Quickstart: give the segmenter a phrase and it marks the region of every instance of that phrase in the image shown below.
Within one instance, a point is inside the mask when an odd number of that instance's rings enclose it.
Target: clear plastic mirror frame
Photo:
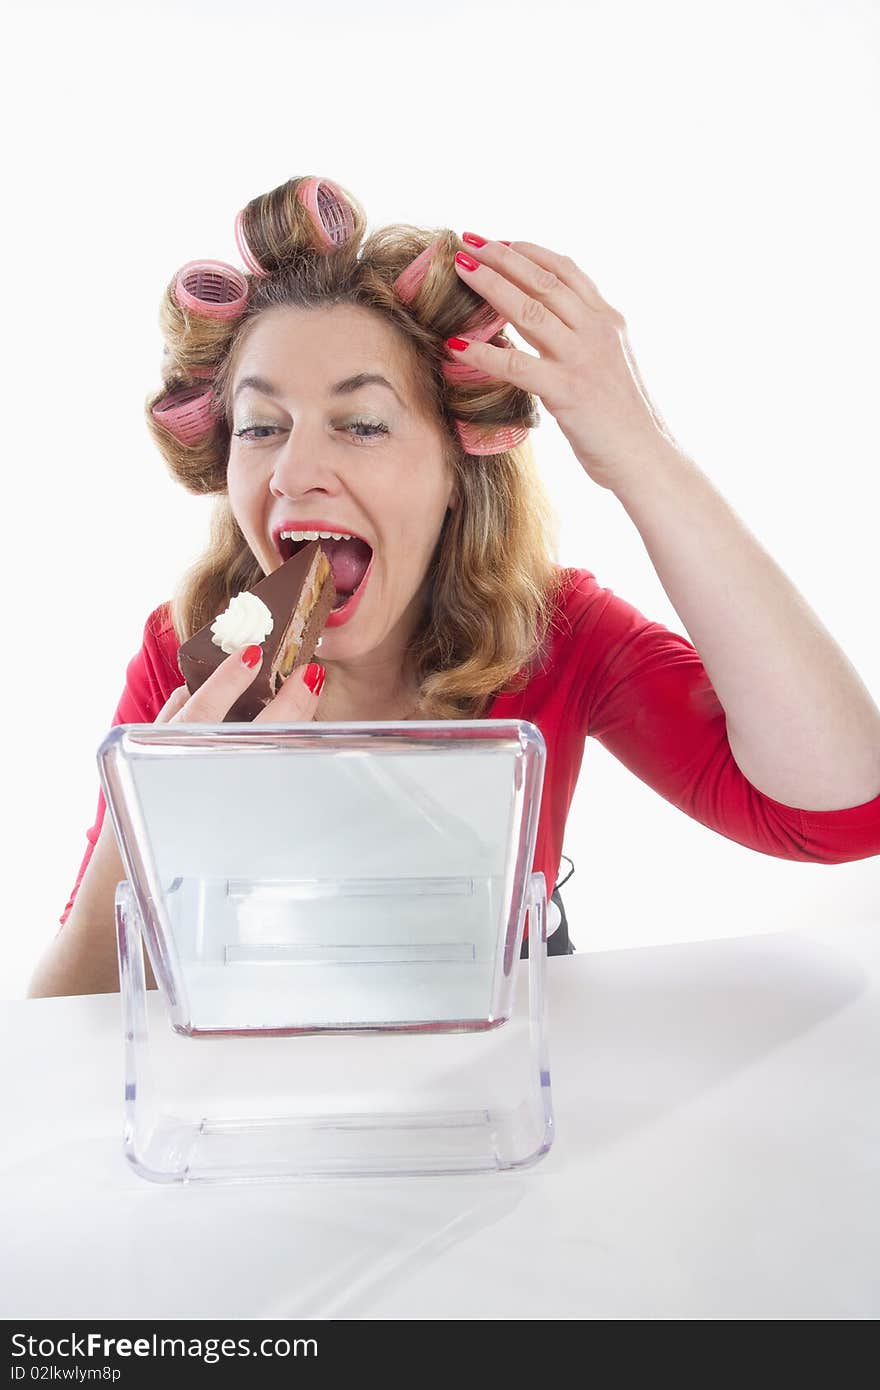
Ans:
[[[98,749],[98,766],[128,879],[116,888],[117,937],[126,1041],[125,1152],[139,1174],[157,1181],[251,1181],[372,1174],[473,1172],[527,1166],[548,1150],[553,1129],[543,992],[546,957],[546,883],[532,871],[546,752],[541,732],[527,721],[498,721],[327,724],[119,725]],[[159,990],[145,991],[142,940]],[[528,914],[529,964],[518,960]],[[528,998],[515,985],[528,976]]]

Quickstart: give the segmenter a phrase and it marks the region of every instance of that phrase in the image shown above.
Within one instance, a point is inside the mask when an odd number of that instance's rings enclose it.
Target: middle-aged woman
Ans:
[[[161,307],[166,346],[163,390],[148,402],[147,423],[171,471],[190,491],[217,495],[209,546],[173,596],[150,613],[112,722],[221,721],[259,669],[261,647],[233,651],[192,697],[181,684],[177,648],[315,533],[323,532],[341,599],[324,633],[317,662],[288,679],[254,722],[521,717],[539,726],[548,750],[534,867],[556,884],[567,817],[589,733],[676,807],[725,836],[776,857],[833,864],[880,854],[880,712],[854,669],[784,574],[673,438],[649,398],[628,344],[625,320],[570,257],[527,241],[486,241],[473,233],[429,232],[407,225],[382,228],[361,241],[366,221],[358,203],[335,182],[298,177],[249,202],[235,222],[247,276],[221,262],[190,262],[170,283]],[[534,461],[527,431],[538,422],[535,397],[554,415],[586,477],[614,493],[633,521],[692,642],[644,616],[583,569],[561,567],[553,560],[556,521]],[[57,933],[30,982],[31,996],[118,990],[113,913],[114,889],[124,872],[101,793],[85,856]],[[561,924],[548,941],[550,955],[571,950],[558,892]],[[509,322],[535,352],[514,349],[502,332]]]

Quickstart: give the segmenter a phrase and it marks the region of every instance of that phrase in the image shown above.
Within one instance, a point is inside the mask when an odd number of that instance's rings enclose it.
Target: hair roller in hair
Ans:
[[[355,230],[355,219],[353,210],[346,196],[337,185],[328,180],[316,177],[308,177],[297,185],[296,196],[309,213],[318,241],[318,249],[326,252],[337,248],[346,242]]]
[[[221,321],[231,321],[241,316],[245,309],[248,297],[248,284],[243,274],[227,263],[211,260],[196,260],[187,263],[178,271],[175,287],[175,298],[180,306],[198,317]]]
[[[267,278],[269,274],[260,264],[247,243],[242,222],[245,209],[241,209],[236,215],[234,229],[235,238],[240,254],[245,265],[257,278]]]
[[[392,287],[398,298],[408,305],[412,303],[421,287],[434,256],[445,239],[441,234],[433,241],[408,265],[400,273],[393,283]]]
[[[496,427],[489,432],[471,422],[455,420],[455,428],[463,448],[467,454],[481,456],[500,453],[512,449],[524,441],[528,435],[528,426],[506,426]]]
[[[214,395],[212,388],[191,385],[175,387],[152,407],[151,414],[159,425],[184,445],[194,445],[199,443],[214,429],[217,419]]]

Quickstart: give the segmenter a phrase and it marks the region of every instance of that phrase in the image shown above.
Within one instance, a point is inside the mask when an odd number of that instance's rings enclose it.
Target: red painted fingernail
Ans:
[[[511,241],[507,240],[501,240],[500,244],[503,244],[509,247],[511,245]]]
[[[303,681],[312,693],[316,696],[320,695],[325,679],[325,669],[322,665],[312,662],[307,666],[303,676]]]
[[[466,340],[456,337],[451,337],[446,340],[447,346],[455,350],[462,351],[468,348],[469,342]]]
[[[462,235],[462,240],[467,243],[479,248],[486,244],[486,239],[472,232],[466,231]]]
[[[476,270],[479,266],[479,262],[464,252],[457,252],[454,260],[465,269],[471,271]]]
[[[263,654],[261,646],[254,644],[246,647],[241,654],[241,660],[242,664],[250,669],[255,669],[260,662]]]

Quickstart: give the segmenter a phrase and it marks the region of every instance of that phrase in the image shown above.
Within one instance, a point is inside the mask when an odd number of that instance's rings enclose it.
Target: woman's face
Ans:
[[[382,648],[391,657],[402,651],[420,617],[422,588],[448,506],[455,504],[453,474],[444,459],[446,438],[439,424],[422,416],[413,394],[405,347],[392,328],[359,306],[337,305],[328,308],[306,309],[284,306],[265,311],[245,338],[236,361],[232,384],[233,418],[228,470],[228,492],[234,516],[266,575],[284,562],[275,539],[278,529],[351,531],[368,542],[373,552],[371,572],[347,620],[324,630],[320,657],[345,660]],[[390,387],[373,381],[342,387],[363,373],[385,377]],[[243,384],[250,377],[262,378],[261,388]]]

